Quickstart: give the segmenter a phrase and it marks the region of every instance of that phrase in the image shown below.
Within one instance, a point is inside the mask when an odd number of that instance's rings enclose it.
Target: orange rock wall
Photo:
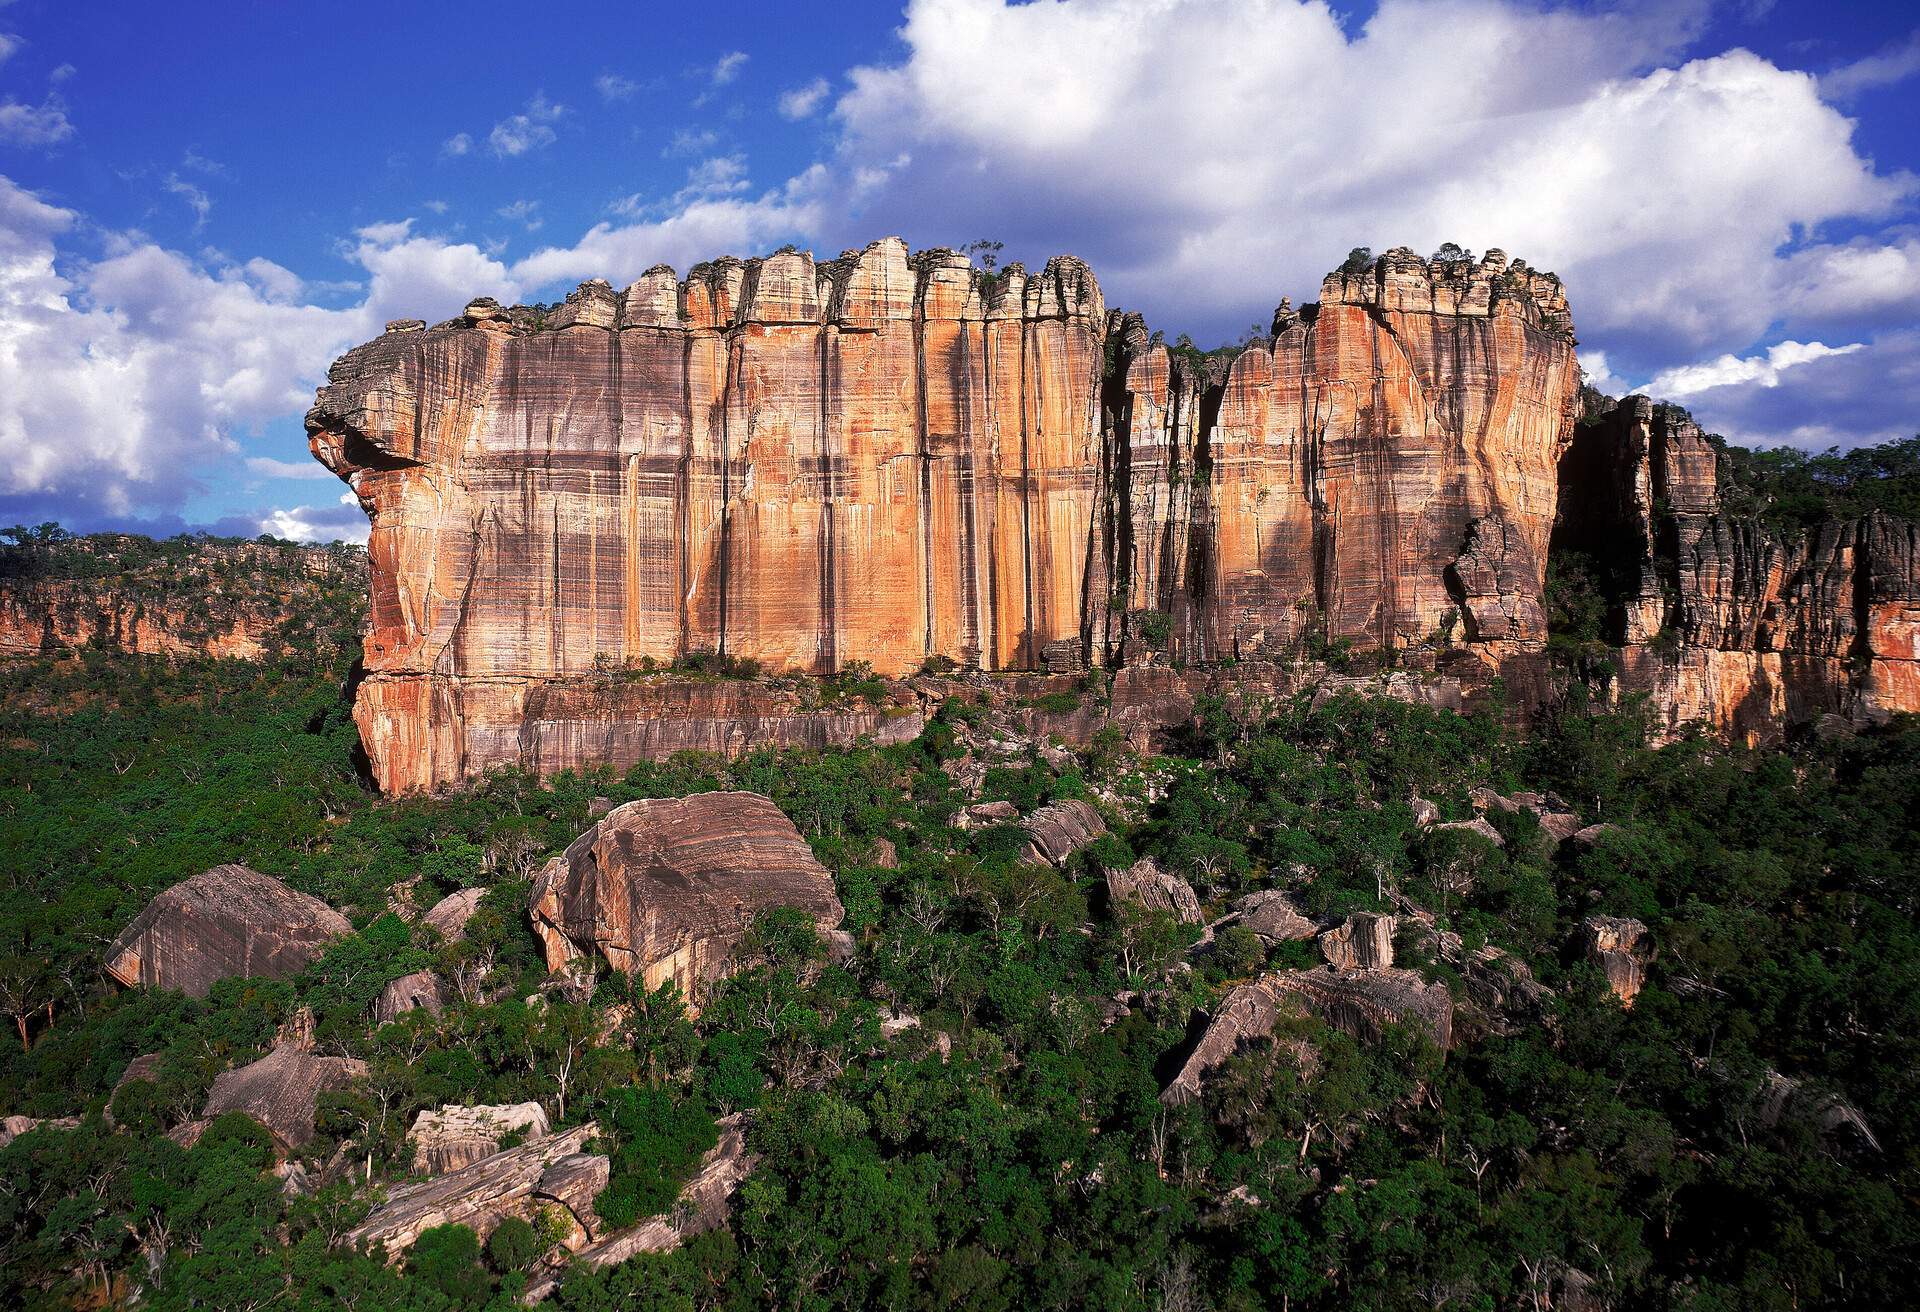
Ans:
[[[695,746],[716,751],[911,733],[925,709],[899,689],[899,705],[815,708],[775,686],[636,680],[632,674],[706,651],[780,672],[910,674],[930,664],[999,672],[1254,661],[1302,666],[1328,642],[1381,650],[1469,695],[1498,673],[1521,702],[1546,691],[1545,564],[1557,535],[1601,542],[1631,561],[1615,582],[1623,686],[1652,689],[1672,717],[1731,727],[1826,711],[1915,706],[1920,601],[1911,528],[1861,524],[1798,547],[1763,539],[1719,514],[1713,451],[1703,439],[1630,410],[1603,430],[1575,429],[1579,378],[1567,301],[1559,281],[1493,251],[1478,262],[1430,263],[1402,249],[1324,282],[1317,304],[1277,311],[1271,336],[1213,356],[1161,343],[1136,316],[1108,312],[1091,271],[1072,257],[985,274],[951,251],[911,253],[893,238],[818,266],[805,252],[649,272],[624,292],[593,281],[551,310],[476,302],[448,325],[401,324],[337,361],[307,421],[314,454],[351,485],[372,519],[372,627],[356,712],[379,784],[392,791],[439,787],[507,762],[547,771]],[[1862,615],[1873,660],[1855,659]]]

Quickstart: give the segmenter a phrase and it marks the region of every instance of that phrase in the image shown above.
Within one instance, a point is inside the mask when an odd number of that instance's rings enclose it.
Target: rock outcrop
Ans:
[[[754,1168],[757,1159],[747,1152],[742,1118],[737,1114],[721,1119],[719,1143],[705,1154],[698,1170],[682,1189],[671,1211],[642,1221],[632,1227],[607,1235],[578,1249],[571,1258],[575,1263],[596,1267],[618,1264],[640,1254],[672,1251],[692,1237],[725,1225],[732,1197]],[[555,1275],[532,1282],[525,1297],[531,1303],[549,1295],[558,1283]]]
[[[752,793],[722,792],[630,802],[611,811],[544,867],[533,882],[531,913],[551,970],[559,970],[574,958],[598,951],[614,969],[639,976],[650,990],[672,979],[690,1001],[698,1002],[710,984],[731,971],[735,944],[758,913],[789,907],[808,913],[823,934],[835,929],[844,915],[830,874],[817,860],[793,824],[770,799]]]
[[[1835,710],[1865,713],[1920,706],[1920,542],[1913,527],[1875,518],[1785,545],[1720,512],[1711,447],[1696,432],[1633,398],[1596,425],[1581,426],[1571,313],[1560,281],[1503,255],[1429,262],[1402,248],[1327,276],[1313,305],[1279,308],[1268,335],[1214,354],[1163,345],[1138,316],[1108,311],[1092,271],[1072,257],[985,274],[951,251],[913,253],[891,237],[819,265],[803,251],[648,272],[627,289],[587,282],[552,314],[476,301],[462,317],[424,330],[408,321],[337,360],[306,421],[313,453],[351,486],[371,519],[372,617],[355,711],[378,783],[390,792],[435,788],[509,762],[542,772],[672,753],[911,736],[926,708],[909,690],[833,705],[764,683],[662,679],[674,665],[827,675],[854,668],[896,677],[935,667],[996,673],[1302,662],[1323,642],[1394,653],[1398,694],[1449,705],[1480,694],[1497,674],[1521,709],[1547,696],[1545,573],[1550,549],[1605,559],[1623,687],[1655,690],[1671,717],[1732,727]]]
[[[1315,937],[1319,927],[1301,912],[1284,890],[1268,889],[1247,894],[1234,903],[1241,922],[1267,945]]]
[[[1616,644],[1621,688],[1649,693],[1669,732],[1694,721],[1749,740],[1776,736],[1783,726],[1834,716],[1870,720],[1920,706],[1920,527],[1881,514],[1828,522],[1805,534],[1783,534],[1729,508],[1721,453],[1684,412],[1635,395],[1577,430],[1562,462],[1555,551],[1578,552],[1587,562],[1608,606],[1609,641]]]
[[[78,1117],[39,1118],[20,1115],[14,1115],[0,1118],[0,1148],[4,1148],[21,1136],[38,1129],[57,1130],[70,1130],[78,1128],[81,1122]]]
[[[1090,804],[1078,799],[1063,799],[1038,808],[1021,824],[1029,839],[1026,851],[1027,860],[1063,867],[1073,855],[1108,832],[1104,820]]]
[[[1446,985],[1426,982],[1414,971],[1391,968],[1370,971],[1304,970],[1274,972],[1227,992],[1183,1065],[1161,1096],[1169,1104],[1186,1102],[1200,1096],[1206,1075],[1234,1054],[1241,1044],[1270,1036],[1282,1016],[1305,1009],[1333,1027],[1367,1041],[1377,1041],[1388,1025],[1407,1025],[1423,1030],[1443,1051],[1453,1043],[1453,1002]]]
[[[1493,252],[1481,263],[1429,264],[1405,250],[1325,281],[1317,305],[1275,317],[1274,333],[1228,359],[1198,360],[1154,342],[1137,319],[1108,313],[1093,273],[1072,257],[984,274],[947,250],[916,254],[891,238],[818,266],[805,252],[649,272],[625,291],[589,282],[548,318],[477,302],[463,318],[422,331],[405,324],[337,361],[307,421],[314,454],[350,484],[372,519],[373,613],[356,713],[380,783],[391,790],[435,787],[509,760],[549,770],[596,759],[632,761],[678,735],[605,728],[648,717],[645,698],[611,672],[660,667],[705,650],[779,670],[826,674],[861,663],[900,676],[936,659],[986,671],[1075,669],[1161,653],[1190,663],[1290,653],[1305,634],[1464,656],[1476,679],[1545,640],[1540,597],[1560,453],[1573,421],[1578,377],[1566,300],[1558,281]],[[786,729],[835,741],[880,727],[869,719]]]
[[[446,942],[458,941],[464,937],[467,925],[487,892],[485,887],[473,887],[459,890],[440,900],[422,916],[422,923],[439,933]]]
[[[1652,943],[1646,925],[1636,919],[1601,916],[1592,916],[1583,921],[1580,930],[1585,959],[1603,973],[1609,988],[1625,1007],[1630,1007],[1644,984],[1646,968],[1652,957]]]
[[[1336,970],[1384,970],[1393,965],[1393,937],[1398,924],[1396,918],[1390,915],[1363,912],[1349,915],[1344,922],[1321,933],[1317,941],[1325,960]]]
[[[1187,881],[1165,870],[1151,856],[1140,860],[1125,870],[1108,870],[1105,875],[1106,890],[1112,903],[1133,905],[1170,914],[1182,924],[1198,924],[1204,919],[1197,895]]]
[[[580,1175],[573,1160],[598,1132],[597,1124],[589,1123],[479,1159],[459,1169],[394,1188],[386,1201],[345,1236],[350,1247],[364,1243],[383,1250],[390,1261],[397,1261],[427,1229],[446,1224],[466,1224],[484,1240],[505,1218],[531,1214],[542,1201],[567,1206],[562,1194],[578,1199]],[[584,1216],[574,1211],[575,1224],[588,1236],[598,1231],[599,1221],[588,1206]]]
[[[500,1151],[503,1139],[516,1134],[525,1142],[535,1142],[548,1136],[550,1123],[543,1107],[537,1101],[517,1104],[465,1106],[451,1105],[420,1111],[407,1134],[414,1146],[413,1167],[418,1172],[437,1174],[458,1170]]]
[[[366,1064],[358,1059],[322,1056],[298,1045],[282,1045],[254,1063],[220,1073],[215,1079],[197,1126],[201,1126],[228,1112],[244,1112],[267,1129],[283,1152],[296,1151],[314,1137],[318,1094],[343,1088],[366,1073]]]
[[[315,622],[336,598],[351,612],[359,607],[367,585],[367,557],[357,548],[179,538],[161,543],[134,535],[100,534],[0,547],[0,657],[35,656],[88,646],[166,657],[196,656],[252,659],[300,649]]]
[[[211,868],[160,893],[127,927],[108,949],[105,968],[119,983],[179,990],[195,997],[205,997],[213,984],[222,978],[259,976],[286,978],[298,973],[334,939],[351,932],[351,922],[323,902],[244,866],[231,864]]]
[[[383,988],[374,1005],[374,1017],[377,1024],[387,1024],[409,1011],[422,1008],[435,1016],[441,1015],[444,1005],[443,991],[437,977],[430,971],[423,970],[406,975],[391,981]]]

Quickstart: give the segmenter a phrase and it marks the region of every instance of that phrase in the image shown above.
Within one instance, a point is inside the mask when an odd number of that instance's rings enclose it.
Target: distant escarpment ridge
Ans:
[[[150,656],[262,659],[310,652],[323,633],[350,631],[360,622],[367,585],[366,553],[350,545],[304,546],[287,541],[230,539],[188,535],[162,540],[121,533],[74,535],[51,525],[0,531],[0,658],[39,657],[86,647]]]
[[[1523,710],[1553,690],[1550,563],[1576,563],[1600,615],[1580,672],[1609,695],[1643,690],[1666,720],[1750,735],[1830,714],[1859,720],[1919,707],[1920,548],[1913,525],[1876,514],[1782,535],[1722,506],[1719,450],[1681,413],[1640,398],[1584,407],[1571,314],[1560,280],[1501,255],[1428,261],[1405,249],[1345,264],[1298,310],[1283,300],[1267,335],[1216,353],[1165,345],[1137,316],[1107,309],[1093,271],[1073,257],[983,272],[958,253],[885,240],[818,265],[805,251],[651,271],[625,290],[589,281],[556,307],[504,307],[484,298],[440,326],[405,320],[336,361],[306,422],[314,455],[350,485],[371,519],[372,617],[355,714],[379,784],[392,791],[436,788],[506,763],[545,771],[669,752],[907,735],[955,676],[1007,673],[1069,739],[1114,722],[1131,732],[1175,720],[1210,689],[1285,689],[1367,668],[1399,694],[1470,706],[1495,684]],[[689,665],[777,674],[923,676],[847,701],[783,680],[674,681],[648,672]],[[1056,692],[1089,689],[1076,712]]]

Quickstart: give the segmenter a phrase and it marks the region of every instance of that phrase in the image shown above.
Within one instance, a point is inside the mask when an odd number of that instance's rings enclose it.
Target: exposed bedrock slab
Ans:
[[[1443,1050],[1452,1044],[1454,1012],[1452,997],[1444,984],[1426,982],[1415,972],[1403,969],[1339,970],[1329,969],[1274,972],[1230,990],[1221,1001],[1186,1062],[1161,1096],[1168,1103],[1186,1102],[1201,1095],[1207,1074],[1231,1057],[1243,1043],[1269,1037],[1283,1014],[1304,1009],[1318,1016],[1329,1025],[1365,1041],[1377,1041],[1388,1025],[1406,1025],[1422,1030]]]
[[[534,927],[544,943],[549,968],[557,970],[576,957],[598,952],[617,970],[640,976],[650,990],[672,979],[696,1003],[711,983],[732,971],[735,946],[756,915],[777,908],[794,908],[809,914],[823,934],[835,929],[844,915],[830,876],[791,822],[770,799],[746,792],[716,792],[682,798],[638,800],[613,809],[543,868],[534,881],[530,907]]]
[[[280,1046],[253,1063],[221,1073],[214,1081],[201,1116],[201,1125],[229,1112],[244,1112],[269,1130],[283,1150],[298,1150],[314,1136],[318,1094],[342,1088],[366,1073],[366,1063],[357,1059],[323,1056],[292,1044]]]
[[[211,868],[162,892],[133,920],[108,949],[105,968],[119,983],[179,990],[195,997],[205,997],[213,984],[222,978],[260,976],[283,978],[297,974],[335,938],[351,932],[351,922],[323,902],[244,866],[229,864]]]
[[[460,1169],[500,1151],[503,1139],[515,1133],[528,1142],[540,1140],[549,1133],[549,1120],[542,1105],[536,1102],[467,1106],[450,1105],[420,1111],[407,1134],[414,1146],[413,1166],[416,1171],[437,1174]]]
[[[446,1224],[465,1224],[484,1238],[507,1217],[530,1214],[542,1198],[560,1199],[542,1187],[548,1172],[559,1168],[559,1178],[571,1182],[579,1176],[569,1163],[598,1132],[597,1124],[589,1123],[481,1158],[456,1170],[392,1188],[386,1201],[345,1237],[349,1246],[364,1243],[384,1249],[389,1260],[397,1260],[427,1229]]]

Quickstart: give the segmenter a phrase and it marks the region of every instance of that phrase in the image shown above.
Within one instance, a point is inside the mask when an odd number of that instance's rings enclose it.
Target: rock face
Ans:
[[[300,1046],[284,1045],[247,1066],[223,1072],[215,1079],[201,1117],[201,1125],[229,1112],[243,1112],[262,1124],[284,1151],[297,1150],[313,1138],[318,1094],[344,1087],[367,1072],[365,1063],[356,1059],[320,1056]]]
[[[501,1141],[514,1132],[530,1143],[545,1138],[549,1132],[548,1116],[538,1102],[515,1104],[468,1106],[448,1106],[420,1111],[407,1135],[414,1145],[413,1167],[417,1171],[434,1174],[458,1170],[500,1151]]]
[[[1200,903],[1192,887],[1183,879],[1165,870],[1152,857],[1139,860],[1125,871],[1106,871],[1105,882],[1110,900],[1116,904],[1126,903],[1171,914],[1180,923],[1199,924],[1203,918]]]
[[[1646,925],[1635,919],[1593,916],[1582,922],[1581,931],[1585,958],[1603,972],[1609,988],[1629,1009],[1644,983],[1646,967],[1652,956],[1652,945]]]
[[[391,1022],[404,1013],[417,1009],[424,1009],[438,1017],[444,1006],[441,985],[432,971],[418,971],[388,982],[374,1003],[375,1022],[383,1025]]]
[[[1326,961],[1337,970],[1383,970],[1391,967],[1393,962],[1393,937],[1398,924],[1394,916],[1371,913],[1351,914],[1342,924],[1319,934],[1318,944]]]
[[[205,997],[214,982],[227,977],[267,976],[281,979],[298,973],[335,938],[351,932],[351,923],[323,902],[241,865],[216,866],[161,893],[131,922],[107,951],[106,971],[122,984],[177,989],[195,997]]]
[[[1424,982],[1414,971],[1390,968],[1370,971],[1303,970],[1274,972],[1227,992],[1190,1055],[1161,1097],[1167,1103],[1182,1103],[1200,1095],[1206,1074],[1232,1056],[1242,1042],[1269,1037],[1281,1017],[1291,1009],[1306,1008],[1335,1028],[1367,1041],[1377,1041],[1387,1025],[1400,1024],[1421,1028],[1442,1050],[1452,1045],[1453,1003],[1445,984]]]
[[[1151,342],[1138,319],[1109,314],[1092,272],[1072,257],[983,275],[958,255],[885,240],[821,265],[800,251],[648,273],[625,291],[589,282],[541,325],[530,312],[477,303],[460,320],[422,331],[405,324],[337,361],[307,421],[314,454],[350,484],[372,519],[373,615],[356,715],[384,788],[431,788],[511,759],[549,770],[594,759],[631,760],[665,744],[602,726],[645,717],[644,698],[592,694],[593,675],[708,652],[821,675],[863,661],[882,674],[908,674],[932,658],[997,672],[1113,665],[1155,646],[1187,662],[1286,653],[1306,633],[1406,648],[1453,629],[1469,664],[1490,669],[1545,639],[1539,599],[1560,459],[1578,390],[1571,323],[1559,281],[1494,253],[1478,264],[1431,265],[1405,250],[1323,283],[1318,305],[1276,316],[1273,334],[1228,361],[1195,362]],[[841,736],[874,726],[844,723],[793,732]]]
[[[1286,893],[1275,888],[1247,894],[1234,903],[1242,922],[1267,945],[1316,937],[1317,928],[1314,922],[1302,914]]]
[[[366,555],[357,548],[180,539],[158,543],[133,535],[97,534],[55,542],[0,547],[0,656],[35,656],[84,646],[159,656],[200,656],[254,659],[300,646],[300,632],[325,605],[330,594],[357,600],[367,587]]]
[[[696,1003],[711,983],[731,971],[733,946],[758,913],[787,906],[809,913],[823,934],[832,930],[844,916],[829,872],[817,861],[793,824],[770,799],[752,793],[724,792],[628,803],[610,812],[543,868],[533,883],[531,913],[551,970],[558,970],[571,959],[597,950],[616,970],[639,975],[650,990],[671,979]]]
[[[408,321],[337,360],[306,421],[313,453],[351,486],[371,519],[372,617],[355,711],[378,783],[392,792],[436,788],[508,762],[539,770],[772,743],[817,746],[918,732],[912,697],[828,708],[763,684],[662,682],[649,672],[706,652],[780,672],[909,674],[930,664],[1000,673],[1296,660],[1320,640],[1397,652],[1400,677],[1444,701],[1484,691],[1496,673],[1522,706],[1546,694],[1544,577],[1550,549],[1605,559],[1624,686],[1654,690],[1672,717],[1736,727],[1782,717],[1920,707],[1920,537],[1883,519],[1833,527],[1802,544],[1776,543],[1720,511],[1711,448],[1689,427],[1632,398],[1601,423],[1580,427],[1572,319],[1560,281],[1492,250],[1482,260],[1427,262],[1403,248],[1327,276],[1313,305],[1276,311],[1270,336],[1215,356],[1161,345],[1137,316],[1108,311],[1093,273],[1072,257],[985,274],[951,251],[913,253],[891,237],[819,265],[802,251],[648,272],[625,290],[588,282],[552,315],[478,300],[461,318],[425,330]]]
[[[1076,853],[1108,832],[1103,819],[1089,803],[1078,799],[1065,799],[1042,806],[1031,814],[1022,826],[1028,836],[1027,858],[1061,867]]]
[[[421,922],[438,932],[446,941],[458,941],[464,937],[467,924],[487,892],[482,886],[455,891],[442,899],[424,914]]]
[[[1748,740],[1771,736],[1786,724],[1812,721],[1829,714],[1869,720],[1920,707],[1920,527],[1879,514],[1852,521],[1831,521],[1802,536],[1781,535],[1729,510],[1719,454],[1685,412],[1629,396],[1596,422],[1579,427],[1562,461],[1556,551],[1579,552],[1589,561],[1609,607],[1609,640],[1618,645],[1622,687],[1649,693],[1670,730],[1696,720]]]
[[[690,1238],[725,1225],[731,1200],[757,1162],[747,1151],[741,1116],[737,1114],[720,1119],[720,1140],[703,1158],[700,1168],[684,1187],[670,1212],[647,1219],[630,1228],[605,1236],[575,1251],[573,1261],[594,1267],[618,1264],[640,1254],[672,1251]],[[534,1302],[550,1294],[558,1281],[551,1277],[532,1282],[525,1297]]]
[[[459,1169],[392,1189],[387,1200],[345,1237],[349,1246],[365,1243],[383,1248],[390,1260],[397,1260],[427,1229],[444,1224],[465,1224],[484,1240],[505,1218],[530,1214],[542,1201],[567,1205],[566,1197],[578,1198],[582,1174],[573,1160],[599,1131],[596,1124],[590,1123],[479,1159]],[[581,1232],[591,1236],[600,1226],[589,1205],[584,1214],[572,1213]]]
[[[78,1128],[81,1123],[79,1117],[38,1118],[21,1115],[13,1115],[0,1118],[0,1149],[8,1146],[17,1138],[34,1130],[44,1128],[51,1130],[70,1130]]]

